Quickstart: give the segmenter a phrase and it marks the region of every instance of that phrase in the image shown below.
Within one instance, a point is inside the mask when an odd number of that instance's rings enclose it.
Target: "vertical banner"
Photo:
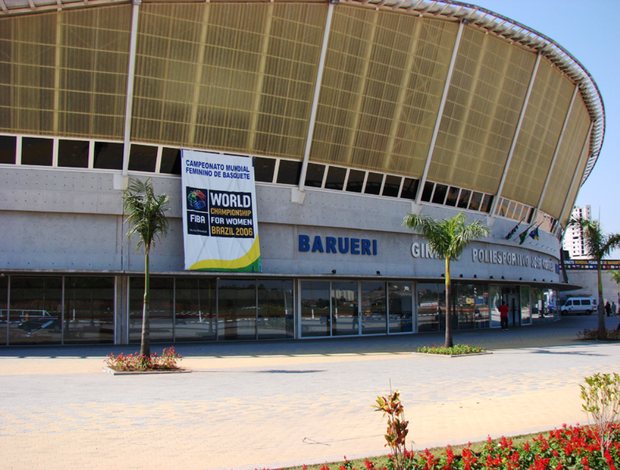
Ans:
[[[185,270],[217,271],[261,272],[261,266],[258,231],[253,160],[248,157],[239,157],[186,150],[182,150],[182,187]]]

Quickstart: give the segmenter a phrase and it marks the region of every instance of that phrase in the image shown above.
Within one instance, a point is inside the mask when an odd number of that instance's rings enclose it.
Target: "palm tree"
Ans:
[[[612,281],[616,283],[617,285],[617,289],[618,307],[620,307],[620,270],[613,270],[609,272],[612,278]]]
[[[605,317],[605,312],[603,302],[603,295],[602,274],[601,261],[605,256],[609,255],[612,250],[620,246],[620,234],[612,234],[606,235],[603,233],[600,221],[596,220],[593,221],[579,218],[581,219],[571,219],[569,225],[578,225],[581,227],[584,239],[586,254],[592,259],[597,260],[598,282],[598,338],[603,340],[606,336]]]
[[[450,322],[451,302],[451,292],[450,261],[459,257],[466,245],[476,239],[489,235],[489,229],[479,221],[466,225],[466,216],[461,212],[452,218],[439,221],[427,216],[421,216],[410,213],[404,218],[403,225],[411,229],[418,231],[427,238],[429,249],[440,258],[445,260],[445,280],[446,314],[445,347],[453,347],[451,320]]]
[[[155,195],[152,183],[149,177],[145,182],[135,179],[130,180],[127,188],[124,192],[124,209],[127,214],[127,220],[131,226],[127,234],[128,239],[135,235],[139,236],[136,246],[137,251],[142,245],[145,253],[145,266],[144,270],[145,280],[140,354],[150,358],[150,336],[149,317],[150,313],[149,276],[149,264],[150,250],[155,244],[155,239],[159,239],[167,234],[168,222],[164,212],[168,209],[169,197],[165,194]]]

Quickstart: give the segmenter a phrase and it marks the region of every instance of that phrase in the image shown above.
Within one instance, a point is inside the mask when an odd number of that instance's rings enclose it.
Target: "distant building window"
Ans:
[[[164,147],[162,150],[162,153],[160,169],[160,173],[165,173],[170,174],[181,175],[181,153],[180,149],[172,148],[168,148]]]
[[[365,172],[351,169],[349,171],[349,175],[346,188],[346,191],[350,192],[361,193],[363,189],[364,180],[365,176]]]
[[[94,163],[94,168],[99,169],[123,170],[123,144],[119,143],[95,142]]]
[[[344,182],[346,175],[346,169],[339,167],[330,167],[328,172],[327,179],[325,184],[325,188],[329,189],[338,190],[342,190],[344,186]]]
[[[137,144],[131,144],[129,162],[129,170],[134,171],[155,172],[157,159],[157,147]]]
[[[422,201],[426,202],[430,202],[433,193],[434,187],[434,183],[427,181],[424,186],[423,192],[421,198]]]
[[[402,178],[397,176],[387,175],[382,193],[383,196],[394,197],[398,197],[400,189]]]
[[[458,197],[460,190],[460,188],[456,187],[450,187],[446,198],[445,205],[453,207],[455,207],[458,201]]]
[[[448,186],[441,184],[436,184],[435,189],[433,196],[432,202],[436,204],[440,204],[443,205],[446,198],[447,193],[448,189]]]
[[[478,192],[474,192],[472,196],[470,201],[469,208],[471,210],[476,210],[474,211],[480,210],[480,206],[482,201],[482,194]]]
[[[313,163],[309,163],[307,169],[305,181],[305,186],[312,187],[322,187],[325,170],[325,166]]]
[[[86,141],[68,140],[60,139],[59,141],[58,152],[58,167],[88,168],[89,158],[89,151],[90,143]]]
[[[416,199],[419,182],[420,181],[416,179],[406,178],[403,184],[403,188],[401,194],[401,198],[405,198],[409,199],[414,200]]]
[[[383,182],[383,174],[373,173],[369,173],[368,176],[364,193],[368,194],[379,195],[381,191],[381,187]]]
[[[22,156],[21,163],[25,165],[29,165],[52,166],[53,160],[53,139],[38,138],[22,137]]]
[[[255,181],[259,182],[263,182],[272,183],[274,174],[276,160],[268,158],[256,157],[254,161]]]
[[[0,136],[0,164],[15,164],[16,146],[16,136]]]
[[[299,180],[301,171],[301,162],[297,161],[281,160],[279,166],[277,178],[277,183],[281,184],[285,184],[294,185],[299,184]]]
[[[468,207],[471,194],[471,191],[469,190],[462,189],[460,194],[459,199],[457,206],[459,208],[467,209]]]

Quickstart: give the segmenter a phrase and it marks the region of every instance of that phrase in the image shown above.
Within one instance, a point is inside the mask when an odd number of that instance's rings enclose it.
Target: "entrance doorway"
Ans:
[[[509,327],[521,326],[520,292],[518,287],[502,287],[502,300],[508,305],[509,309],[508,317]]]

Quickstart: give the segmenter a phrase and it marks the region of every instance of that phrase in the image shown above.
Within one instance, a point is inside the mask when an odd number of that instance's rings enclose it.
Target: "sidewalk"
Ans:
[[[411,354],[418,345],[441,344],[442,334],[287,342],[178,345],[174,347],[185,356],[181,364],[193,373],[140,376],[115,376],[100,371],[107,352],[134,352],[138,347],[41,348],[0,350],[0,386],[3,398],[0,408],[0,449],[3,469],[235,469],[274,468],[383,454],[385,422],[371,407],[377,395],[400,389],[415,449],[480,440],[488,436],[514,435],[586,422],[579,396],[579,385],[588,374],[620,371],[619,345],[576,342],[575,331],[596,326],[595,317],[568,317],[557,323],[519,328],[510,331],[488,330],[456,332],[455,342],[482,345],[492,350],[493,354],[450,359]],[[607,326],[615,327],[615,318]]]

